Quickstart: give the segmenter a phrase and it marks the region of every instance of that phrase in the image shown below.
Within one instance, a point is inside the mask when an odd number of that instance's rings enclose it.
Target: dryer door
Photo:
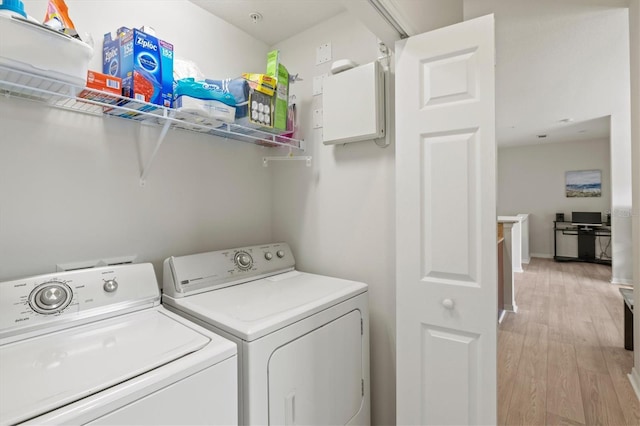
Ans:
[[[268,364],[269,390],[269,424],[294,425],[310,424],[341,425],[347,424],[360,410],[363,400],[363,381],[361,314],[360,310],[355,310],[277,349],[272,355]]]

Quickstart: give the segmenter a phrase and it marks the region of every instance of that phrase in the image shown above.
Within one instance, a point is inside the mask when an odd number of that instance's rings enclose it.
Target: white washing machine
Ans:
[[[294,258],[288,244],[278,243],[169,258],[164,263],[163,302],[167,308],[237,343],[239,360],[239,423],[249,425],[337,425],[354,424],[365,425],[370,423],[368,294],[366,284],[296,271]]]
[[[235,344],[164,309],[160,304],[160,292],[151,264],[136,264],[43,275],[0,283],[0,424],[89,424],[134,425],[237,424],[237,357]]]

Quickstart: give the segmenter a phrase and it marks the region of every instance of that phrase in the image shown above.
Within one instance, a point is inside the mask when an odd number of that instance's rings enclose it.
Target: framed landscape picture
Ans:
[[[601,170],[580,170],[578,171],[567,171],[565,176],[566,186],[566,197],[601,197]]]

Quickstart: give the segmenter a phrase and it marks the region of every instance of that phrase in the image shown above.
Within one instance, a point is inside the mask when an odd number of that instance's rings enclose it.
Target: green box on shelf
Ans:
[[[267,75],[276,79],[276,95],[274,112],[273,117],[273,125],[274,129],[285,131],[287,130],[288,101],[289,95],[289,73],[285,66],[281,63],[280,63],[278,50],[269,51],[267,58],[267,66],[266,75]]]

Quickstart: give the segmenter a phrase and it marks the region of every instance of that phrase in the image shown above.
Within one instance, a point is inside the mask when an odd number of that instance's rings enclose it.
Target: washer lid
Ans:
[[[161,366],[202,348],[211,340],[202,334],[171,318],[158,309],[151,309],[12,343],[0,347],[0,419],[10,424],[19,423],[95,393]]]
[[[203,321],[226,331],[246,341],[252,341],[354,296],[367,291],[367,285],[363,283],[294,271],[262,279],[217,290],[194,295],[180,299],[165,298],[164,302],[190,314]]]

